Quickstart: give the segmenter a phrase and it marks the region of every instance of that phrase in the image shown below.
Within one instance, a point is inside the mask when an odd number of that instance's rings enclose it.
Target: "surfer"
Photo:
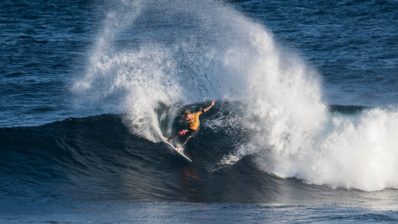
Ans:
[[[210,105],[196,112],[186,111],[184,115],[184,118],[187,123],[187,128],[185,129],[180,130],[176,136],[169,137],[167,141],[170,141],[176,137],[179,137],[186,136],[186,140],[182,146],[184,147],[189,140],[196,134],[199,129],[200,125],[200,116],[208,111],[215,105],[215,101],[213,100]]]

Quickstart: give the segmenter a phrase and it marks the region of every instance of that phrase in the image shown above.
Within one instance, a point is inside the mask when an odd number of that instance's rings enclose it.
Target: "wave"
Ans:
[[[277,43],[272,34],[264,25],[256,23],[223,3],[211,1],[123,1],[108,13],[91,54],[86,73],[73,81],[71,88],[77,100],[88,106],[93,105],[109,113],[127,113],[124,123],[130,132],[151,142],[159,142],[162,129],[157,112],[162,106],[186,105],[213,99],[240,103],[241,116],[228,118],[212,125],[225,130],[232,126],[241,126],[245,136],[240,142],[230,146],[234,151],[223,159],[222,165],[233,165],[248,157],[252,158],[258,170],[283,178],[294,177],[309,183],[370,191],[392,188],[398,188],[397,167],[398,112],[396,107],[367,109],[357,112],[355,108],[348,108],[348,114],[335,113],[329,109],[322,95],[322,81],[316,70],[304,62],[299,55]],[[169,133],[172,127],[170,122],[165,128]]]
[[[40,126],[5,128],[0,128],[0,144],[2,148],[0,160],[0,179],[3,183],[0,187],[0,197],[45,198],[75,198],[81,200],[102,200],[106,199],[117,200],[152,201],[250,202],[285,203],[302,200],[319,202],[319,198],[312,195],[322,193],[326,198],[345,197],[346,193],[338,192],[334,195],[322,188],[312,185],[306,185],[296,179],[282,179],[272,174],[263,173],[258,168],[257,155],[247,155],[232,164],[223,163],[226,157],[234,152],[236,146],[247,140],[250,132],[238,123],[232,124],[230,128],[219,128],[219,123],[233,118],[237,119],[243,115],[239,103],[222,102],[218,104],[212,113],[204,115],[201,131],[187,146],[186,152],[193,159],[193,163],[188,163],[173,152],[163,143],[155,143],[139,136],[132,134],[125,124],[125,115],[114,115],[110,114],[81,118],[72,118]],[[180,124],[174,121],[172,130],[177,130]],[[171,110],[158,111],[159,118],[163,114]],[[194,108],[202,104],[183,106]],[[181,117],[182,109],[176,114]],[[345,109],[335,111],[341,114]],[[295,195],[301,195],[298,199]]]
[[[49,198],[77,198],[81,200],[103,199],[145,201],[248,201],[268,201],[266,196],[259,197],[255,200],[250,197],[260,193],[257,189],[260,183],[266,188],[271,188],[279,182],[278,178],[267,175],[259,175],[249,159],[244,159],[235,166],[227,169],[211,170],[221,158],[230,151],[234,142],[226,133],[220,133],[212,129],[210,124],[205,123],[198,137],[190,143],[186,152],[194,159],[193,163],[188,163],[175,154],[164,143],[155,143],[136,135],[132,135],[124,124],[123,115],[101,115],[85,118],[72,118],[36,127],[27,127],[5,128],[0,129],[0,143],[2,150],[0,176],[2,183],[0,187],[0,197]],[[249,179],[251,184],[241,183],[241,179]],[[222,115],[210,115],[211,119]],[[299,184],[292,181],[292,185]]]

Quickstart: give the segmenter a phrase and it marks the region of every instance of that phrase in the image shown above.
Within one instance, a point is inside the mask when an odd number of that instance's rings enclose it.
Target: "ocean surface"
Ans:
[[[2,0],[0,7],[0,223],[302,223],[397,223],[398,217],[398,2],[394,0],[301,1],[295,0],[280,1],[238,0],[229,1],[141,0],[84,1]],[[199,110],[209,104],[214,98],[217,105],[201,117],[201,131],[186,145],[185,152],[194,162],[189,163],[174,153],[160,139],[174,134],[185,125],[181,118],[185,110]]]

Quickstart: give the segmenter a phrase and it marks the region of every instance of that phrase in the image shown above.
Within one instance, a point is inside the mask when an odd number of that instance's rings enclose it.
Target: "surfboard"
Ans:
[[[163,142],[176,152],[178,154],[186,160],[190,162],[192,162],[192,161],[188,156],[183,153],[183,148],[177,147],[175,146],[166,139],[167,138],[162,137]]]

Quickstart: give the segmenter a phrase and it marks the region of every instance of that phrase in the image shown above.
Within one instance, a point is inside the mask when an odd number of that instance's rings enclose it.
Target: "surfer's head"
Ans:
[[[186,110],[184,114],[184,116],[185,120],[189,120],[192,119],[193,115],[193,113],[191,111],[187,110]]]

